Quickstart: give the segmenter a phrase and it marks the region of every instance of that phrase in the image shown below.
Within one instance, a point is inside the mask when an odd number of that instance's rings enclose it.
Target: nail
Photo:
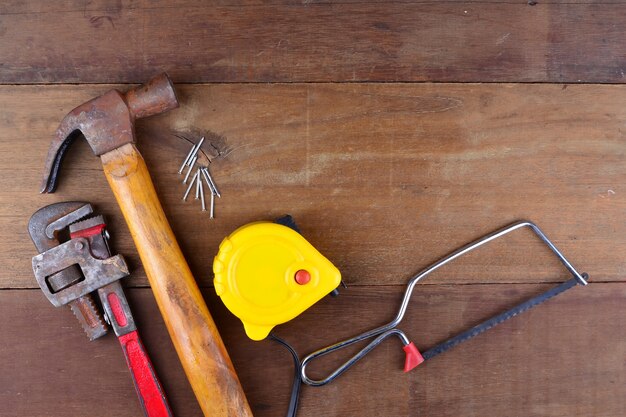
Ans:
[[[206,211],[206,207],[204,193],[201,179],[199,178],[198,182],[200,185],[200,194],[202,209],[202,211]]]
[[[211,199],[210,204],[211,202],[210,209],[210,218],[213,219],[214,217],[215,199],[215,194],[212,193],[211,195]]]
[[[206,168],[203,168],[201,172],[202,172],[202,175],[210,191],[214,196],[215,192],[211,183],[208,176],[207,177],[206,171],[205,173]]]
[[[183,184],[186,184],[193,167],[193,166],[197,160],[197,157],[194,156],[192,160],[191,165],[190,165],[186,175],[183,181]]]
[[[183,163],[178,171],[179,174],[183,174],[182,173],[189,160],[191,159],[192,155],[193,154],[196,147],[196,145],[194,144],[189,152],[186,157]]]
[[[202,186],[202,182],[200,176],[200,172],[201,168],[198,168],[196,175],[197,177],[198,175],[198,179],[196,182],[195,198],[196,200],[199,199],[200,193],[200,187]]]
[[[187,198],[194,183],[198,177],[198,173],[196,173],[192,178],[192,179],[183,197],[183,201],[186,201],[186,197]]]
[[[196,157],[204,140],[205,140],[205,137],[202,137],[196,146],[196,147],[191,158],[192,158]],[[193,164],[189,165],[192,166],[193,166]]]
[[[205,175],[210,184],[213,191],[215,195],[219,198],[221,198],[221,195],[218,189],[217,188],[215,183],[208,169],[208,167],[205,167],[204,170]]]

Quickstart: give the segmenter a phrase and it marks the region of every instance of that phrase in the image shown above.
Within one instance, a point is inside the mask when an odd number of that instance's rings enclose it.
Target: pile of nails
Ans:
[[[221,198],[221,195],[210,173],[208,166],[198,166],[195,174],[191,177],[191,181],[188,186],[184,194],[183,199],[185,202],[195,183],[195,199],[201,199],[202,211],[207,211],[206,207],[203,183],[203,178],[206,183],[211,193],[210,204],[210,217],[212,220],[215,216],[215,197]],[[187,156],[179,169],[178,173],[182,174],[187,165],[188,168],[182,184],[186,184],[198,160],[198,153],[205,138],[203,136],[198,143],[193,145]]]

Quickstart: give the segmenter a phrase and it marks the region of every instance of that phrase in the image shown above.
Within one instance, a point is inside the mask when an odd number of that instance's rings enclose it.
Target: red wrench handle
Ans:
[[[135,330],[118,337],[124,353],[128,367],[132,375],[133,381],[144,412],[147,417],[173,417],[159,380],[152,366],[152,364],[145,350],[137,331]]]

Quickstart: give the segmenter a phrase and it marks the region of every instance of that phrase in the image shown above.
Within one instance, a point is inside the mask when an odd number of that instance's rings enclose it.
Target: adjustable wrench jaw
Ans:
[[[33,242],[39,253],[43,253],[60,245],[60,239],[59,234],[72,223],[77,221],[93,213],[93,209],[91,205],[83,202],[64,202],[50,205],[40,209],[32,215],[29,221],[28,228],[29,234]],[[38,282],[42,288],[47,288],[49,292],[57,292],[77,282],[81,279],[80,271],[77,266],[71,265],[55,274],[51,274],[44,277],[44,281]]]
[[[57,203],[41,208],[32,215],[29,221],[28,228],[29,234],[37,249],[41,253],[60,244],[59,233],[73,223],[93,213],[93,208],[89,203],[75,201],[73,202],[67,202]]]

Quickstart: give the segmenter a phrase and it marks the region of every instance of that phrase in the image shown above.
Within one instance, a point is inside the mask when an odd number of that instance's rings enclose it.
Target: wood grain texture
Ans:
[[[101,156],[104,172],[122,212],[136,246],[156,301],[191,386],[205,417],[251,417],[250,409],[226,349],[199,289],[166,218],[153,185],[145,163],[134,144],[128,143]]]
[[[43,2],[32,0],[0,4],[0,83],[143,82],[159,71],[168,70],[176,82],[425,81],[483,82],[580,82],[623,83],[626,64],[626,44],[622,41],[626,9],[622,2],[540,2],[532,7],[527,1],[511,2],[313,2],[277,1],[268,4],[256,1],[224,1],[201,5],[189,0],[170,1],[120,0]]]
[[[330,385],[319,388],[303,387],[300,416],[378,415],[495,416],[585,416],[612,417],[626,414],[625,376],[626,332],[622,319],[626,311],[626,291],[620,282],[579,287],[405,374],[401,371],[404,353],[396,339],[386,341],[361,362]],[[0,376],[2,415],[8,417],[43,415],[50,417],[77,417],[87,415],[137,416],[141,413],[119,345],[112,335],[90,343],[68,309],[54,309],[37,290],[0,290],[0,314],[2,371]],[[546,284],[505,284],[497,285],[417,285],[407,316],[400,326],[421,349],[428,348],[447,337],[547,288]],[[301,356],[321,346],[390,320],[397,308],[402,291],[401,286],[348,288],[338,298],[326,298],[292,322],[277,328],[277,334],[292,342]],[[268,341],[253,342],[246,338],[240,322],[224,309],[211,289],[204,292],[248,396],[255,417],[285,415],[292,372],[291,359],[283,349]],[[170,400],[175,415],[181,417],[201,415],[166,332],[150,289],[127,290],[142,337]],[[320,374],[341,362],[349,352],[343,352],[311,367],[311,371]]]
[[[592,281],[624,281],[623,255],[626,251],[626,225],[622,220],[626,206],[624,129],[626,90],[623,86],[400,84],[327,85],[302,84],[298,85],[209,85],[179,86],[181,108],[165,116],[138,122],[138,146],[147,162],[163,207],[195,276],[202,286],[212,285],[211,263],[221,239],[246,222],[293,214],[307,238],[339,267],[348,285],[403,284],[417,271],[463,244],[508,223],[524,218],[534,220],[576,266],[590,274]],[[127,257],[134,275],[130,285],[147,285],[137,253],[97,160],[83,140],[74,144],[65,161],[57,194],[37,195],[43,162],[51,136],[62,116],[78,104],[107,90],[111,86],[6,86],[0,88],[0,202],[0,226],[9,238],[0,241],[0,288],[32,288],[36,285],[29,266],[35,250],[26,233],[27,220],[36,209],[56,201],[88,200],[109,219],[114,248]],[[556,282],[566,277],[565,271],[530,232],[519,232],[441,270],[424,284],[457,283]],[[209,136],[204,149],[211,153],[211,143],[227,155],[213,163],[211,168],[224,197],[217,201],[216,220],[212,222],[195,201],[181,202],[184,186],[176,172],[190,145],[174,136],[178,133]]]
[[[137,123],[138,147],[146,160],[163,208],[217,325],[256,417],[284,416],[292,377],[291,357],[273,342],[252,342],[213,292],[211,263],[222,238],[244,223],[292,214],[309,241],[338,266],[349,286],[338,298],[327,297],[293,321],[277,328],[276,333],[291,342],[301,355],[392,319],[410,276],[461,245],[510,222],[525,218],[535,221],[580,270],[590,273],[591,285],[571,291],[403,375],[403,354],[397,339],[386,341],[336,382],[321,388],[303,387],[299,416],[412,416],[613,417],[626,415],[625,273],[626,227],[625,86],[570,85],[574,83],[624,83],[626,68],[624,0],[467,0],[419,1],[343,0],[218,0],[207,2],[188,0],[11,0],[0,2],[0,222],[0,417],[138,416],[141,412],[120,347],[113,335],[89,343],[69,309],[54,309],[36,287],[29,260],[36,252],[25,231],[29,216],[38,208],[57,201],[87,200],[107,217],[114,251],[125,255],[133,275],[124,283],[142,336],[177,417],[202,415],[150,290],[137,252],[98,160],[82,140],[73,145],[61,171],[61,186],[55,195],[37,195],[45,154],[58,123],[69,110],[114,86],[84,83],[138,83],[167,70],[179,84],[180,110]],[[422,350],[567,278],[567,274],[528,230],[494,243],[446,267],[416,286],[406,317],[400,326]],[[217,203],[217,218],[212,222],[195,201],[181,202],[184,188],[177,170],[190,145],[174,135],[207,136],[204,151],[223,154],[210,167],[223,196]],[[341,352],[309,367],[316,378],[344,361],[349,352]],[[528,84],[470,84],[505,82]]]

